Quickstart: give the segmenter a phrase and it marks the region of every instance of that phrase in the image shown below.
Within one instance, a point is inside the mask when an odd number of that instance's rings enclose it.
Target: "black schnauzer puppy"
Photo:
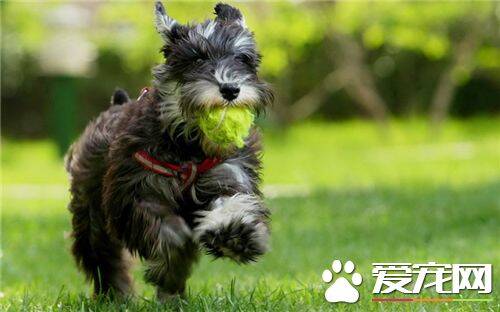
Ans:
[[[161,2],[155,4],[156,27],[164,41],[162,50],[166,61],[153,69],[153,88],[144,90],[138,100],[130,100],[125,91],[117,90],[114,94],[111,107],[88,125],[83,134],[67,153],[66,166],[70,176],[72,197],[69,208],[73,215],[72,220],[74,241],[72,251],[79,266],[94,284],[95,294],[114,293],[120,295],[132,293],[132,283],[129,273],[129,253],[136,254],[147,261],[146,280],[157,286],[157,294],[160,300],[183,293],[193,264],[197,260],[200,246],[216,257],[228,257],[240,263],[252,261],[267,251],[269,212],[264,205],[258,188],[260,167],[260,139],[257,130],[253,128],[245,138],[243,146],[228,145],[220,146],[208,139],[197,124],[197,112],[219,106],[246,107],[256,113],[272,102],[273,96],[268,86],[258,78],[257,71],[260,59],[252,33],[247,28],[239,10],[228,5],[218,4],[215,8],[216,18],[199,24],[181,25],[167,15]]]

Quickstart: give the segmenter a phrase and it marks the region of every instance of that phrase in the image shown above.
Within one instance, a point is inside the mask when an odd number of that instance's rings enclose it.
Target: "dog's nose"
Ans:
[[[240,89],[236,84],[230,83],[224,83],[226,84],[222,84],[219,89],[221,94],[223,98],[229,101],[236,99],[238,97],[240,90]]]

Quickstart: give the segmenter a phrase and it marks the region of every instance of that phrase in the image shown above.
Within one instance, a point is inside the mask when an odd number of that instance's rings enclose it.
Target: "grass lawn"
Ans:
[[[403,311],[420,310],[498,311],[500,295],[494,288],[500,281],[500,272],[494,268],[493,293],[488,295],[466,292],[452,296],[466,298],[493,298],[488,302],[409,303],[371,303],[375,278],[371,277],[372,262],[387,262],[492,263],[494,267],[500,264],[500,250],[498,242],[500,235],[500,119],[476,119],[465,122],[453,121],[447,124],[439,137],[428,134],[423,121],[393,122],[387,135],[383,137],[368,122],[351,122],[335,124],[314,123],[299,125],[285,132],[267,131],[264,178],[266,186],[287,190],[290,184],[300,191],[278,192],[266,201],[273,211],[272,249],[260,262],[242,267],[225,260],[213,261],[209,256],[203,256],[189,281],[189,292],[186,300],[163,305],[154,302],[154,289],[142,282],[140,263],[135,267],[137,298],[122,302],[90,299],[88,286],[76,268],[69,254],[70,215],[66,210],[67,199],[65,176],[53,145],[49,142],[20,142],[4,141],[2,149],[2,268],[0,310],[55,311],[158,311],[170,308],[191,311],[209,310],[256,311],[360,310]],[[324,294],[327,286],[321,279],[321,273],[330,266],[333,259],[352,260],[365,280],[360,287],[360,301],[355,304],[332,304],[325,301]],[[419,296],[436,297],[435,293],[428,291]]]

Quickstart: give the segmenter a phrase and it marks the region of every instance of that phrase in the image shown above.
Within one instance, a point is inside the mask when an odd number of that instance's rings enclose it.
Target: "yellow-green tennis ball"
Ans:
[[[233,144],[240,149],[244,144],[244,140],[248,135],[254,119],[254,114],[248,108],[240,107],[215,107],[201,113],[198,117],[199,126],[202,131],[209,140],[224,147],[227,147]]]

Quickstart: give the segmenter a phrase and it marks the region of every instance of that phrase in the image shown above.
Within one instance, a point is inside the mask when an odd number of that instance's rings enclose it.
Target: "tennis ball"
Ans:
[[[240,107],[215,107],[200,113],[198,117],[199,127],[208,139],[214,143],[218,144],[225,148],[229,147],[232,144],[239,148],[243,147],[244,143],[244,140],[248,135],[254,119],[254,114],[248,108]]]

